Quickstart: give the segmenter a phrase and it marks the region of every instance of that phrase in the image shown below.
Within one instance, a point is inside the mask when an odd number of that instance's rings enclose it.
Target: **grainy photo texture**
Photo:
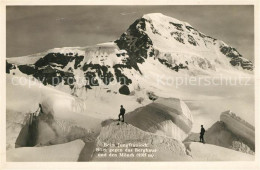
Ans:
[[[6,161],[11,162],[66,162],[129,161],[133,162],[164,161],[174,162],[179,161],[255,161],[254,60],[254,5],[190,5],[180,6],[176,5],[158,6],[94,6],[82,5],[80,6],[6,6]]]

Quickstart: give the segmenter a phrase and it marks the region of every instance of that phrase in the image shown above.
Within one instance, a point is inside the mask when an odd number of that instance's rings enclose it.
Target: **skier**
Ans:
[[[205,143],[204,138],[205,129],[204,129],[203,125],[201,125],[200,138],[200,142]]]
[[[122,122],[124,122],[124,118],[125,110],[123,107],[123,105],[121,105],[120,112],[118,116],[118,121],[120,121],[120,116],[122,116]]]

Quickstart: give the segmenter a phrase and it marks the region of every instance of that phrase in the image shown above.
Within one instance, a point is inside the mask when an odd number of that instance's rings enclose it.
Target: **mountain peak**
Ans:
[[[161,13],[150,13],[143,15],[142,19],[143,18],[149,20],[151,20],[157,22],[173,22],[179,24],[183,24],[183,25],[192,27],[189,23],[179,20],[173,17],[168,16]]]
[[[205,72],[205,70],[214,71],[212,72],[223,70],[236,70],[242,68],[242,70],[253,70],[253,63],[245,58],[234,48],[224,43],[220,40],[204,34],[190,25],[189,23],[158,13],[144,14],[142,18],[136,20],[129,28],[119,39],[115,41],[120,48],[125,50],[130,54],[130,58],[134,58],[137,62],[142,63],[150,56],[158,59],[161,63],[174,70],[177,71],[181,68],[192,70],[197,70],[199,66],[201,70],[198,72]]]
[[[164,17],[166,16],[161,13],[146,13],[148,14],[144,14],[143,17],[143,18],[152,17]]]

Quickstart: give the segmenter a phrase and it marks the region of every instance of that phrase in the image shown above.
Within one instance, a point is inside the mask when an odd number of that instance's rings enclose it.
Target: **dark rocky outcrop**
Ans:
[[[149,37],[145,32],[146,28],[146,22],[150,23],[146,19],[142,18],[140,19],[136,20],[129,28],[126,32],[121,35],[119,39],[115,41],[115,42],[121,50],[122,49],[126,50],[129,56],[129,64],[135,69],[140,71],[137,65],[137,63],[143,63],[148,56],[152,56],[153,53],[148,54],[148,51],[153,51],[152,45],[154,45]],[[151,27],[153,27],[152,24]]]
[[[244,58],[243,57],[235,48],[228,46],[227,46],[223,44],[223,45],[220,46],[220,51],[225,55],[230,58],[231,58],[230,63],[231,65],[236,66],[240,66],[244,69],[253,71],[251,70],[253,70],[253,63],[250,61]]]
[[[130,94],[130,90],[129,90],[128,86],[124,85],[119,88],[119,93],[125,95],[129,95]]]
[[[11,70],[16,68],[17,67],[13,64],[11,64],[6,61],[6,73],[8,73],[9,75],[10,71]]]

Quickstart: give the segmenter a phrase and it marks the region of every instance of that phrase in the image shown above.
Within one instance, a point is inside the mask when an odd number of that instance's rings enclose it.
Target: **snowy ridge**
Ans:
[[[20,65],[31,64],[35,64],[35,62],[47,55],[49,53],[61,53],[65,54],[67,53],[73,55],[77,54],[82,55],[84,55],[84,47],[64,47],[60,48],[56,48],[50,49],[46,51],[38,53],[25,56],[15,57],[6,58],[9,63]]]
[[[64,47],[60,48],[57,48],[51,49],[46,52],[51,53],[63,53],[61,54],[71,53],[68,55],[73,55],[77,54],[80,55],[84,55],[84,47]]]
[[[48,52],[46,51],[47,52],[38,53],[30,55],[18,57],[14,57],[8,58],[6,59],[8,63],[16,64],[18,65],[33,64],[41,58],[45,56]]]

